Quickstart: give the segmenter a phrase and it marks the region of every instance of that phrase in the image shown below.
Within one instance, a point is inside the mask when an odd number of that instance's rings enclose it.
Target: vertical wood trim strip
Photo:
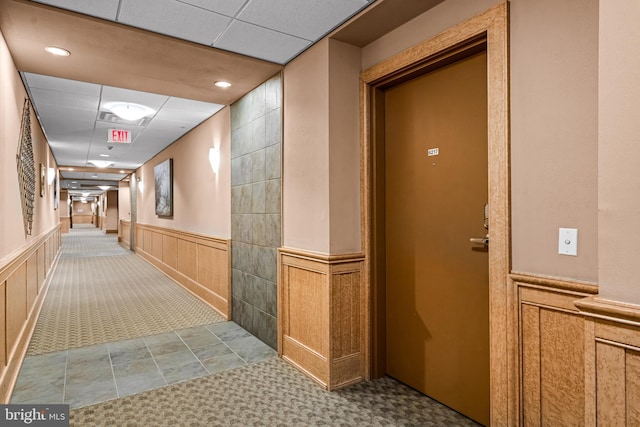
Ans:
[[[585,370],[585,427],[595,427],[597,422],[596,413],[596,352],[595,329],[595,323],[593,319],[586,319],[584,324],[585,330],[584,350]]]
[[[523,401],[522,408],[524,425],[535,427],[541,425],[541,365],[540,350],[540,308],[524,304],[522,308],[522,367]]]
[[[627,349],[626,354],[626,426],[636,426],[640,425],[640,352]]]
[[[596,346],[597,370],[597,425],[602,426],[621,426],[625,425],[626,417],[625,411],[626,407],[625,400],[626,395],[625,384],[625,349],[597,341]]]

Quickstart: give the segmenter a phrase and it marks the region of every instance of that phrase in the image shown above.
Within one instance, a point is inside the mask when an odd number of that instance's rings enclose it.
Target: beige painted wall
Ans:
[[[64,189],[63,188],[60,192],[60,199],[59,203],[58,214],[60,218],[68,218],[69,216],[69,197],[68,190]]]
[[[120,181],[118,185],[118,211],[119,219],[130,221],[131,219],[131,195],[129,183],[128,181]]]
[[[230,206],[230,109],[226,107],[197,127],[142,166],[137,172],[142,184],[137,199],[137,223],[152,225],[229,239],[231,229]],[[153,167],[168,158],[173,158],[173,175],[174,213],[173,218],[160,218],[155,213],[154,178]],[[218,174],[214,173],[209,162],[209,151],[211,147],[219,147],[221,159]]]
[[[29,242],[51,229],[59,223],[57,212],[53,208],[53,187],[47,184],[44,197],[39,196],[38,172],[36,176],[36,189],[33,227],[31,236],[25,236],[16,166],[16,155],[18,151],[23,103],[26,93],[18,72],[7,48],[4,38],[0,33],[0,180],[1,184],[0,197],[2,209],[2,220],[0,224],[0,264],[11,255],[28,246]],[[57,168],[55,161],[50,151],[35,114],[32,109],[31,119],[32,127],[32,140],[36,170],[41,163],[47,168]]]
[[[329,95],[329,68],[327,64],[329,56],[329,41],[325,39],[314,46],[286,66],[283,73],[283,100],[284,104],[283,137],[283,246],[323,253],[330,253],[329,170]]]
[[[361,56],[361,49],[335,40],[330,40],[329,59],[329,174],[330,232],[330,254],[354,253],[361,252],[360,213],[360,155],[359,110],[360,106],[359,79]]]
[[[106,207],[105,211],[106,217],[106,222],[102,226],[103,230],[110,231],[116,231],[118,228],[118,191],[107,191],[105,194],[105,199]]]
[[[500,1],[498,0],[447,0],[405,24],[364,47],[362,51],[362,70],[366,69],[447,29],[488,9]]]
[[[283,246],[328,254],[352,253],[361,251],[360,233],[359,98],[360,49],[335,40],[323,40],[298,59],[287,65],[284,72],[284,107],[283,228]]]
[[[640,257],[640,169],[638,165],[640,153],[640,4],[637,0],[608,0],[600,2],[599,114],[599,237],[599,276],[602,296],[610,299],[640,304],[640,279],[637,268]]]
[[[73,217],[80,216],[92,216],[93,214],[92,202],[83,202],[79,200],[74,200],[72,204],[73,210]]]
[[[598,202],[598,0],[574,0],[558,2],[553,0],[512,0],[511,6],[511,105],[513,270],[596,282],[598,278],[597,206]],[[558,255],[558,231],[560,227],[578,229],[578,257]]]

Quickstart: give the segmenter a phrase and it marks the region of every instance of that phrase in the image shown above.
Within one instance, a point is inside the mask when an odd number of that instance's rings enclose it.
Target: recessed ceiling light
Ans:
[[[51,54],[57,56],[69,56],[71,52],[63,48],[51,46],[47,46],[44,50]]]
[[[118,171],[122,174],[127,173],[123,170]]]
[[[103,157],[111,157],[107,154],[101,154],[98,156]]]
[[[98,176],[96,175],[92,175],[92,178],[98,178]]]
[[[73,181],[70,183],[74,184],[77,184],[77,181]]]
[[[227,88],[231,87],[231,83],[230,83],[226,81],[217,81],[213,84],[217,87],[223,88]]]

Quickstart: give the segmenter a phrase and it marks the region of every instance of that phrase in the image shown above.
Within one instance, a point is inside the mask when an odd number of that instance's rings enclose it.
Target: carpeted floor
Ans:
[[[338,391],[327,392],[280,359],[271,360],[173,385],[115,400],[71,410],[70,417],[70,426],[262,426],[477,426],[478,424],[388,377],[373,381],[360,383]]]
[[[75,231],[63,236],[63,250],[54,274],[28,350],[27,356],[144,336],[224,321],[222,316],[142,259],[119,246],[115,237],[106,236],[95,229]]]

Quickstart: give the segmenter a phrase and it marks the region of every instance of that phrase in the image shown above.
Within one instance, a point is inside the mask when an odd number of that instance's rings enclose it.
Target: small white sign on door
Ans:
[[[428,156],[435,156],[439,155],[439,148],[432,148],[428,149]]]

